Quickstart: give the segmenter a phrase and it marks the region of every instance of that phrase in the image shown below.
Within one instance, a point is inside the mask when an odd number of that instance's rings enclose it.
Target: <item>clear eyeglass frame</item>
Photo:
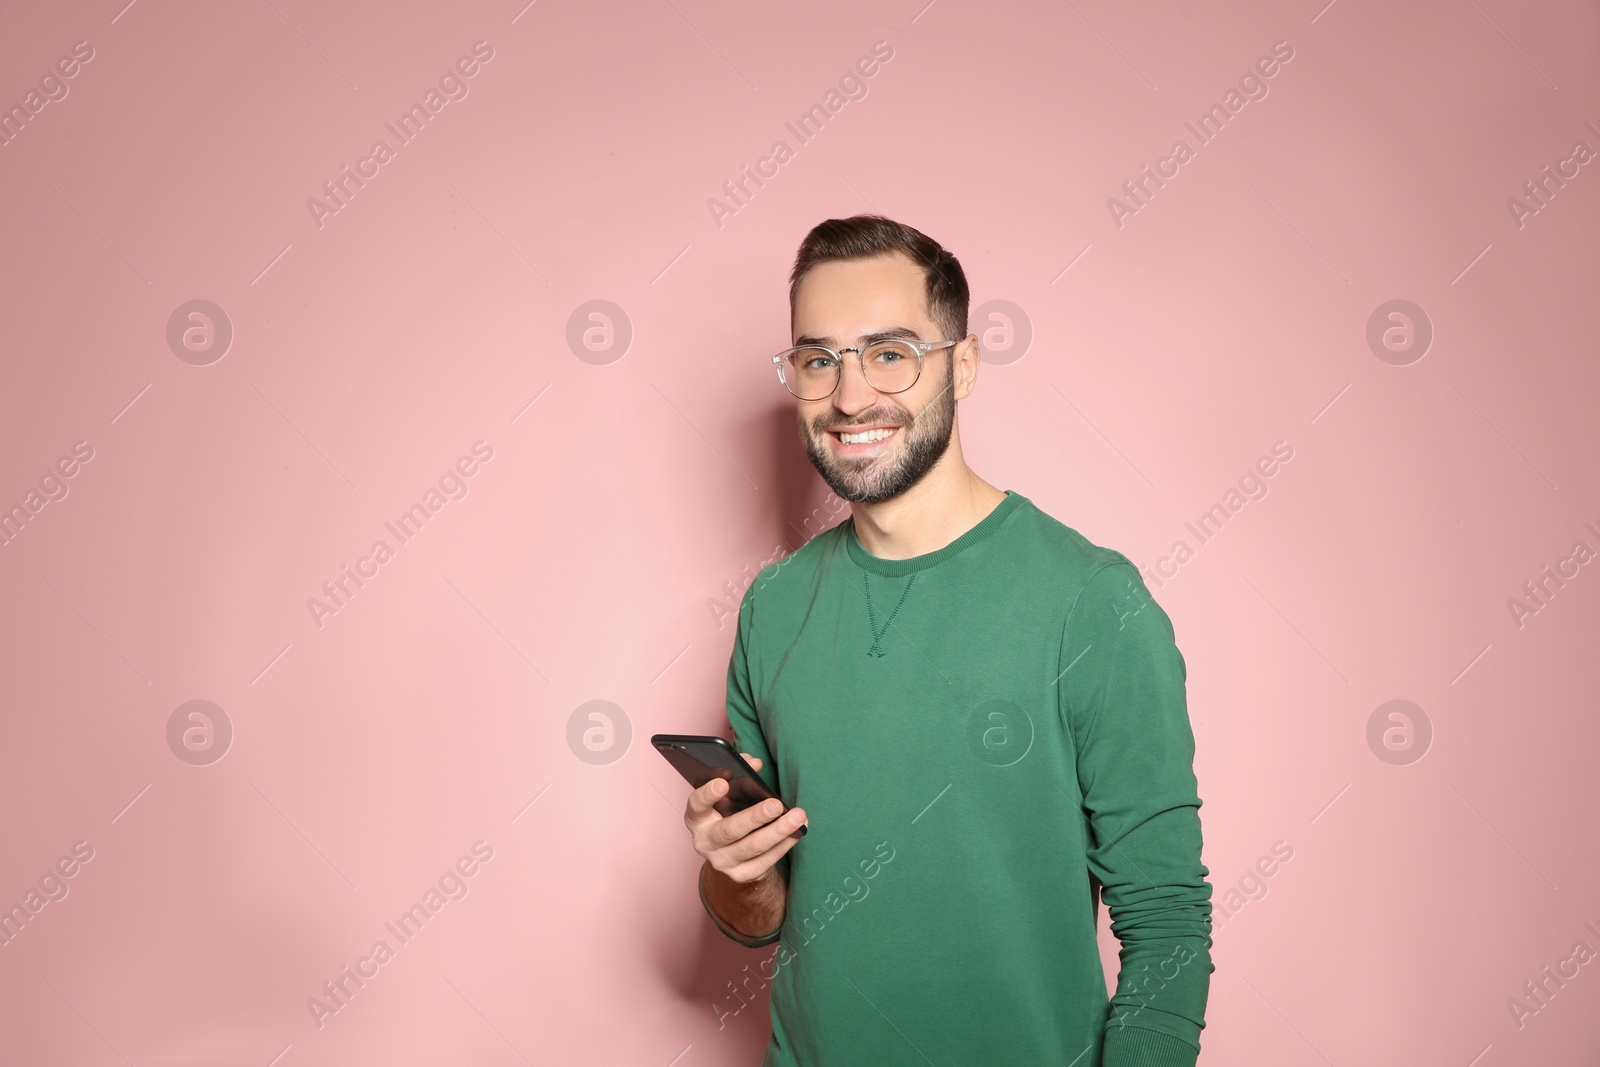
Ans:
[[[834,394],[843,378],[844,352],[854,353],[862,369],[863,377],[874,391],[890,395],[908,390],[920,380],[924,357],[930,352],[959,344],[966,339],[933,341],[915,341],[905,338],[883,338],[860,347],[849,347],[837,350],[818,344],[798,346],[783,350],[771,357],[780,381],[793,396],[807,402],[826,399]],[[917,374],[908,385],[896,390],[882,390],[872,385],[866,367],[865,350],[887,342],[902,344],[916,351],[917,362]],[[796,385],[789,382],[784,373],[785,362],[791,355],[803,351],[826,351],[840,367],[831,390],[819,397],[805,397],[796,392]]]

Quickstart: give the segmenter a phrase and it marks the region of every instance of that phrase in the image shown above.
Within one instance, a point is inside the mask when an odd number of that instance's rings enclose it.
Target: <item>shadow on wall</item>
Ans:
[[[806,458],[797,427],[794,404],[780,399],[757,412],[739,427],[734,439],[755,444],[738,465],[757,487],[746,500],[728,500],[724,514],[744,516],[738,542],[749,547],[748,559],[729,560],[724,588],[707,603],[729,650],[743,593],[766,565],[769,578],[774,564],[850,516],[848,503],[834,495]],[[671,892],[674,914],[697,932],[688,952],[662,952],[657,959],[667,986],[705,1013],[717,1043],[727,1045],[726,1062],[759,1062],[770,1037],[769,980],[777,944],[751,950],[726,938],[703,912],[695,882],[696,863]],[[720,688],[703,721],[705,731],[733,740],[720,699]]]
[[[769,578],[776,574],[775,566],[819,534],[850,518],[849,504],[834,494],[806,458],[792,403],[779,403],[753,417],[735,439],[767,442],[765,449],[755,449],[740,467],[757,488],[750,492],[752,503],[729,501],[726,514],[744,513],[745,517],[738,543],[752,546],[741,558],[729,560],[721,586],[706,599],[708,615],[719,631],[727,631],[735,620],[744,594],[764,570]]]
[[[797,422],[794,400],[777,405],[764,429],[770,442],[769,477],[773,484],[770,501],[762,501],[773,508],[768,527],[774,547],[782,543],[786,548],[785,555],[800,548],[818,534],[850,517],[849,504],[834,494],[806,457]]]

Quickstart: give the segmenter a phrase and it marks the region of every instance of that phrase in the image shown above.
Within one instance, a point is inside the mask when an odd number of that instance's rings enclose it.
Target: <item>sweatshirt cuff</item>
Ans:
[[[1101,1063],[1103,1067],[1195,1067],[1199,1051],[1194,1045],[1160,1031],[1134,1026],[1124,1027],[1109,1027],[1105,1030]]]
[[[707,898],[705,886],[706,866],[702,864],[698,879],[699,894],[704,910],[721,932],[733,941],[750,948],[759,948],[779,940],[783,925],[766,936],[753,937],[738,933],[720,919],[713,910]],[[1163,1063],[1160,1067],[1166,1067]]]

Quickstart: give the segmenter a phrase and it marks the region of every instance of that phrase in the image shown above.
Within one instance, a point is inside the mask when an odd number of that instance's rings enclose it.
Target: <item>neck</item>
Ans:
[[[980,478],[965,464],[957,438],[953,436],[946,453],[921,481],[901,495],[875,504],[852,503],[851,508],[856,534],[866,552],[884,559],[905,559],[933,552],[948,545],[987,516],[1005,496],[1004,492]]]

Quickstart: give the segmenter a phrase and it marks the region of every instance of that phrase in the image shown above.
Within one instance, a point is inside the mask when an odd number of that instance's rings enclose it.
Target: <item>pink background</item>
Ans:
[[[876,210],[925,230],[961,257],[979,305],[1008,300],[1021,314],[972,319],[992,357],[960,415],[969,461],[981,475],[1150,569],[1183,538],[1195,554],[1156,586],[1185,656],[1217,932],[1203,1064],[1592,1064],[1600,1054],[1600,965],[1585,965],[1519,1027],[1507,1002],[1583,943],[1600,952],[1595,706],[1600,567],[1586,565],[1519,627],[1507,601],[1600,528],[1593,315],[1600,175],[1590,163],[1519,225],[1507,202],[1582,142],[1600,151],[1596,7],[1581,3],[1209,4],[1203,17],[1154,3],[749,5],[676,0],[604,8],[560,1],[384,4],[97,2],[0,10],[0,104],[19,103],[79,40],[94,54],[0,151],[4,285],[0,507],[65,484],[0,551],[2,906],[19,903],[80,840],[94,854],[0,951],[1,1060],[45,1064],[755,1064],[769,1035],[766,996],[734,1016],[727,984],[761,957],[718,936],[701,911],[681,808],[688,788],[647,745],[653,731],[719,732],[735,595],[758,565],[841,517],[794,440],[792,407],[765,357],[787,343],[786,273],[799,239],[820,219]],[[321,1027],[307,1005],[480,840],[493,857]],[[320,226],[307,206],[481,40],[494,52],[419,134]],[[186,763],[167,726],[189,700],[212,701],[234,731],[220,761]],[[1294,52],[1209,145],[1185,130],[1282,40]],[[1294,454],[1206,545],[1185,530],[1281,440]],[[480,440],[492,454],[407,545],[385,530]],[[1435,335],[1426,352],[1368,346],[1368,318],[1396,298],[1421,307]],[[786,130],[881,41],[891,51],[809,144]],[[180,360],[167,321],[198,298],[221,307],[234,339]],[[568,319],[593,299],[620,307],[632,341],[597,353],[568,343]],[[381,538],[395,555],[319,626],[306,603]],[[1195,156],[1119,225],[1107,203],[1181,137]],[[794,154],[730,215],[707,204],[781,138]],[[1367,734],[1375,710],[1411,700],[1432,727],[1392,752]],[[569,742],[593,699],[614,703],[610,747]],[[44,477],[81,440],[94,455],[59,484]],[[1251,875],[1279,841],[1293,859]]]

